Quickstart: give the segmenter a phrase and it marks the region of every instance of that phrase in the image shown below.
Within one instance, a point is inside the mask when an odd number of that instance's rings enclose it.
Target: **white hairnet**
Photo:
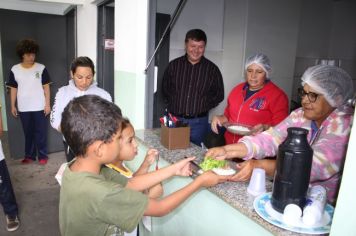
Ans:
[[[257,54],[250,56],[246,61],[245,65],[245,69],[246,71],[248,67],[253,64],[256,64],[262,68],[266,73],[266,78],[270,78],[269,76],[272,70],[269,58],[265,55],[261,53],[257,53]]]
[[[338,67],[329,65],[316,65],[318,66],[309,67],[304,73],[301,79],[303,87],[306,83],[317,92],[323,95],[329,104],[333,107],[338,107],[346,103],[353,95],[353,83],[351,78],[349,74],[342,69]]]

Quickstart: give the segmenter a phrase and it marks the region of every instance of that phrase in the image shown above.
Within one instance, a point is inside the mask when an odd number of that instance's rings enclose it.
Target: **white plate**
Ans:
[[[236,134],[243,135],[247,135],[252,131],[249,128],[238,124],[233,124],[229,123],[227,124],[226,125],[226,129],[230,132]]]
[[[329,204],[326,205],[325,211],[322,219],[317,225],[313,226],[306,226],[301,220],[293,225],[288,225],[283,222],[283,215],[272,208],[271,201],[271,193],[266,193],[257,197],[254,201],[254,208],[258,215],[268,222],[278,227],[291,231],[299,233],[310,234],[324,234],[330,232],[331,225],[334,208]]]
[[[226,176],[229,175],[233,175],[237,172],[235,170],[231,168],[227,169],[221,168],[213,168],[212,171],[218,175],[222,175]]]

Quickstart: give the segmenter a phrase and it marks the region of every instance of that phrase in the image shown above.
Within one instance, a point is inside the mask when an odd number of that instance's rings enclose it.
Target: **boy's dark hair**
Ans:
[[[73,99],[65,108],[62,114],[61,129],[65,139],[75,156],[84,156],[86,153],[89,146],[96,141],[102,141],[105,143],[110,143],[114,134],[121,132],[122,120],[123,120],[120,108],[113,103],[95,95],[85,95]]]
[[[189,30],[186,34],[185,41],[186,43],[191,39],[195,41],[204,41],[206,45],[207,41],[207,37],[204,31],[200,29],[193,29]]]
[[[92,60],[88,57],[84,56],[81,57],[78,57],[73,60],[71,64],[71,68],[70,68],[72,73],[75,74],[77,67],[90,67],[94,76],[95,73],[94,64]]]
[[[35,40],[31,39],[24,39],[20,41],[19,41],[16,46],[16,52],[18,56],[20,59],[21,60],[23,59],[23,55],[27,53],[33,53],[37,55],[39,51],[39,46],[36,42]]]

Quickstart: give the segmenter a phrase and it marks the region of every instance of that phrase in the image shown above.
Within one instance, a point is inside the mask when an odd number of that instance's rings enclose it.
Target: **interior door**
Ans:
[[[69,76],[69,65],[75,51],[74,44],[74,31],[71,36],[67,31],[67,25],[69,21],[74,25],[74,20],[68,20],[66,16],[53,15],[9,10],[0,9],[0,25],[3,71],[3,75],[4,81],[7,81],[10,70],[13,65],[20,62],[16,54],[15,49],[17,42],[24,38],[31,38],[37,41],[40,46],[40,51],[36,59],[36,61],[45,65],[48,70],[52,82],[51,87],[51,105],[53,105],[54,98],[59,87],[68,84]],[[21,123],[19,118],[15,118],[11,115],[10,102],[10,93],[5,94],[7,116],[9,144],[10,152],[12,158],[23,158],[24,152],[24,137]],[[49,153],[63,150],[62,137],[58,132],[51,127],[48,118],[48,149]]]
[[[97,74],[96,78],[99,86],[108,92],[114,100],[114,52],[113,48],[114,32],[114,1],[107,1],[98,7],[98,47],[97,70]]]
[[[168,32],[162,43],[162,45],[157,53],[155,57],[155,65],[158,69],[157,74],[157,90],[154,95],[153,110],[153,127],[155,128],[160,127],[159,119],[164,113],[166,107],[166,103],[163,96],[162,89],[162,80],[164,72],[169,62],[169,43],[170,39],[169,34],[171,32]],[[170,20],[170,15],[168,14],[156,13],[156,23],[155,42],[155,46],[157,46],[160,39],[164,31]]]

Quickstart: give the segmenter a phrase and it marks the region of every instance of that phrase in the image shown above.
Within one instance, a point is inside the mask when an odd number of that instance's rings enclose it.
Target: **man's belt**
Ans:
[[[208,115],[208,112],[204,112],[196,115],[186,114],[182,114],[178,115],[174,114],[174,116],[179,117],[181,117],[185,119],[191,119],[204,117]]]

